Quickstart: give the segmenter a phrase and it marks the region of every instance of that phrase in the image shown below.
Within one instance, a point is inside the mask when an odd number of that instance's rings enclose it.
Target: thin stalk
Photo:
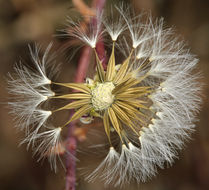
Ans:
[[[75,190],[76,188],[76,161],[75,159],[76,155],[77,143],[77,139],[74,135],[74,132],[76,128],[76,120],[75,122],[71,122],[69,125],[68,136],[68,142],[67,150],[70,154],[67,154],[66,165],[66,179],[65,190]],[[90,63],[90,59],[92,51],[93,50],[89,47],[84,47],[79,61],[74,81],[76,83],[82,83],[86,77],[86,73],[88,69]],[[104,44],[101,38],[99,42],[98,42],[96,47],[98,55],[103,61],[103,62],[105,66],[105,57]],[[93,8],[94,8],[100,12],[101,12],[104,6],[105,2],[105,0],[96,0],[92,3],[94,4]],[[90,21],[95,25],[96,25],[98,21],[96,20],[98,19],[94,18]],[[70,115],[70,119],[73,114],[74,114],[73,110]]]

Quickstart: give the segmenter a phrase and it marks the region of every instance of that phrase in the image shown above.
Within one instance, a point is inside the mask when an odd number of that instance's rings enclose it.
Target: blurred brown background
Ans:
[[[0,103],[0,190],[64,190],[65,175],[62,169],[56,174],[50,170],[48,162],[38,163],[31,157],[31,151],[27,152],[25,146],[18,147],[18,143],[22,137],[13,127],[12,117],[8,115],[8,111],[5,107],[5,103],[8,97],[5,78],[6,74],[12,71],[13,64],[20,59],[27,60],[28,54],[27,44],[35,41],[45,45],[52,39],[57,29],[63,29],[66,17],[65,15],[74,16],[75,14],[71,0],[0,0]],[[208,83],[209,77],[209,0],[204,0],[126,0],[126,3],[132,4],[136,11],[145,10],[151,10],[154,16],[160,17],[163,16],[168,26],[174,26],[176,30],[188,43],[192,52],[196,54],[200,59],[199,66],[203,73],[205,86],[204,91],[205,98],[202,110],[200,114],[200,120],[197,124],[197,132],[192,136],[193,140],[187,144],[187,147],[180,153],[180,157],[171,168],[163,170],[159,170],[159,175],[151,181],[138,187],[133,184],[123,189],[133,190],[137,189],[146,190],[205,190],[209,189],[209,103],[208,99],[209,91]],[[72,80],[75,67],[75,63],[64,61],[62,69],[62,77],[66,80]],[[78,178],[77,190],[100,190],[104,189],[100,183],[89,184]],[[53,41],[56,49],[56,44],[62,43],[62,39],[58,39]],[[107,4],[113,2],[118,3],[120,0],[107,0]],[[110,186],[108,189],[113,190]],[[85,2],[90,3],[90,1]]]

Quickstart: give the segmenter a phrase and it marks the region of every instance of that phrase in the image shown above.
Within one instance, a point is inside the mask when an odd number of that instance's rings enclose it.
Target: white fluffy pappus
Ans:
[[[28,143],[28,148],[31,146],[34,151],[34,154],[39,154],[41,159],[48,156],[50,162],[52,167],[56,170],[56,163],[55,154],[50,150],[55,150],[57,146],[60,139],[59,136],[61,131],[59,128],[49,129],[47,121],[50,116],[52,115],[52,111],[43,109],[42,103],[47,102],[48,98],[54,96],[55,94],[51,89],[50,85],[51,83],[51,78],[56,77],[58,70],[58,66],[54,63],[54,55],[48,54],[52,46],[52,43],[50,43],[41,57],[40,52],[40,47],[36,44],[33,49],[30,45],[29,50],[34,68],[30,68],[24,65],[20,62],[19,64],[16,63],[14,68],[15,72],[14,74],[8,74],[8,91],[11,95],[11,101],[7,103],[11,109],[11,112],[14,116],[14,120],[16,124],[16,128],[20,130],[24,131],[26,136],[20,144]],[[37,142],[41,143],[37,146]]]
[[[90,25],[89,28],[84,28],[69,19],[72,28],[66,35],[77,38],[95,50],[97,42],[103,37],[109,48],[112,44],[111,58],[109,62],[113,66],[104,71],[100,63],[97,70],[101,79],[100,84],[103,90],[107,90],[106,97],[102,97],[105,93],[98,92],[95,86],[99,84],[92,80],[92,85],[69,83],[70,84],[54,83],[56,84],[74,89],[80,89],[81,93],[76,96],[70,94],[54,97],[59,98],[79,99],[60,109],[68,108],[76,110],[72,120],[87,115],[98,117],[103,119],[110,147],[106,157],[94,170],[87,174],[86,179],[91,182],[98,178],[104,181],[106,185],[112,184],[118,186],[130,183],[133,179],[138,183],[146,181],[157,174],[157,169],[172,165],[178,155],[178,151],[183,148],[186,141],[190,139],[190,135],[194,130],[198,112],[201,104],[201,86],[199,82],[200,74],[194,72],[198,61],[186,48],[183,42],[174,36],[173,30],[169,28],[164,29],[163,19],[152,21],[151,15],[144,13],[137,16],[128,9],[122,8],[112,8],[110,16],[103,13],[97,19],[97,25]],[[27,136],[23,143],[28,143],[34,150],[34,154],[39,154],[41,159],[49,153],[52,165],[56,171],[55,149],[59,149],[61,127],[57,128],[47,127],[46,122],[52,111],[44,110],[40,106],[48,97],[56,95],[50,90],[51,78],[46,75],[47,59],[51,46],[50,44],[43,57],[39,59],[38,50],[30,54],[37,69],[36,73],[24,66],[16,67],[17,79],[11,77],[9,91],[17,96],[17,101],[9,103],[19,119],[19,126],[27,131]],[[91,98],[96,97],[99,105],[104,105],[103,100],[110,98],[107,94],[111,94],[111,103],[100,109],[96,115],[89,115],[95,111]],[[126,57],[122,63],[113,55],[116,51]],[[108,34],[111,42],[108,44],[105,38]],[[107,82],[114,87],[110,90],[107,86]],[[118,76],[124,76],[124,83]],[[122,99],[116,105],[117,97]],[[118,134],[117,142],[112,140]],[[92,95],[93,89],[98,96]],[[113,91],[118,93],[113,96]],[[130,85],[134,81],[136,85]],[[133,110],[138,111],[135,115]],[[97,65],[102,60],[97,61]]]
[[[48,97],[54,96],[54,92],[51,89],[49,85],[51,82],[46,73],[46,69],[51,60],[47,57],[52,44],[49,44],[41,60],[40,61],[39,48],[36,44],[34,50],[29,46],[29,48],[33,63],[36,69],[29,68],[21,63],[14,66],[15,72],[13,75],[9,74],[8,85],[8,92],[15,97],[13,99],[9,104],[11,108],[13,114],[17,116],[15,120],[17,119],[17,127],[23,130],[26,129],[26,134],[32,130],[27,128],[31,125],[38,123],[44,123],[47,117],[51,115],[51,112],[46,110],[41,109],[39,106],[48,99]],[[51,69],[54,71],[50,75],[52,76],[56,74],[56,69]]]
[[[69,26],[72,27],[72,30],[64,30],[67,34],[63,36],[70,36],[76,38],[77,38],[83,42],[88,45],[92,48],[95,48],[98,41],[101,37],[104,31],[102,29],[101,31],[102,17],[103,13],[98,13],[98,10],[96,14],[97,20],[97,24],[95,25],[92,23],[89,24],[89,26],[82,25],[84,26],[80,27],[80,21],[75,22],[75,21],[68,17],[67,21]],[[90,30],[89,31],[89,32],[86,31]]]
[[[157,174],[158,167],[163,168],[167,166],[171,166],[176,158],[178,158],[178,151],[184,147],[186,141],[190,139],[190,134],[194,131],[197,114],[201,105],[201,92],[202,86],[199,81],[201,75],[195,71],[198,60],[189,51],[178,37],[175,37],[173,30],[169,28],[164,29],[164,24],[163,19],[152,21],[152,18],[147,13],[137,16],[133,16],[132,12],[117,7],[115,11],[120,15],[115,17],[112,10],[110,15],[103,14],[104,24],[104,30],[116,44],[117,51],[119,51],[127,58],[131,51],[134,51],[132,62],[130,62],[129,68],[134,71],[136,79],[143,77],[142,84],[151,88],[151,92],[145,97],[149,99],[151,104],[149,109],[153,114],[145,126],[134,126],[139,130],[140,135],[137,141],[127,132],[128,146],[121,143],[121,149],[116,149],[111,147],[106,157],[93,172],[86,175],[86,180],[93,181],[98,178],[102,180],[107,185],[112,183],[116,186],[120,186],[134,180],[138,183],[146,181]],[[122,34],[128,33],[132,43],[129,45],[127,36]],[[148,17],[144,22],[144,17]],[[120,24],[125,22],[125,26]]]
[[[51,127],[47,127],[47,129],[46,131],[35,134],[31,134],[26,137],[21,143],[21,144],[25,143],[29,144],[27,145],[28,149],[31,145],[32,147],[34,156],[38,154],[39,158],[37,161],[39,161],[47,157],[51,166],[51,170],[52,168],[56,173],[57,169],[57,157],[60,158],[58,153],[62,148],[60,144],[61,138],[60,140],[60,136],[62,129],[59,127],[55,128]]]

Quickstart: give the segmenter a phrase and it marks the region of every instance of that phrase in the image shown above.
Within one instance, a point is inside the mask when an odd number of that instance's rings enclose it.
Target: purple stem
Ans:
[[[75,190],[76,186],[76,162],[75,157],[76,159],[77,138],[74,135],[74,131],[76,128],[76,121],[69,123],[68,129],[67,148],[69,154],[67,154],[66,165],[66,181],[65,190]],[[78,63],[78,65],[76,75],[74,81],[74,82],[78,83],[82,83],[84,79],[86,76],[86,72],[88,68],[90,61],[91,52],[91,48],[86,46],[86,47],[83,48],[82,54]],[[70,115],[70,119],[74,113],[74,111],[71,111]]]
[[[75,136],[74,137],[73,132],[75,129],[75,122],[73,122],[69,124],[68,137],[67,147],[69,154],[68,152],[66,163],[66,182],[65,189],[68,190],[75,190],[76,178],[76,159],[75,161],[76,154],[77,140]],[[71,112],[70,117],[73,115],[73,112]]]
[[[67,153],[66,164],[66,179],[65,190],[75,190],[76,188],[76,157],[77,139],[74,135],[74,132],[76,128],[76,120],[75,122],[71,122],[69,125],[67,145],[67,149],[69,153],[68,155]],[[84,81],[89,64],[92,51],[90,47],[84,47],[79,61],[78,64],[77,72],[76,73],[74,82],[78,83],[82,83]],[[104,45],[102,41],[100,40],[96,47],[98,52],[97,52],[100,58],[105,58],[104,49]],[[105,2],[105,0],[94,0],[94,7],[100,12],[101,12],[104,6]],[[97,21],[95,17],[91,22],[96,25]],[[70,115],[70,119],[74,113],[73,110]]]

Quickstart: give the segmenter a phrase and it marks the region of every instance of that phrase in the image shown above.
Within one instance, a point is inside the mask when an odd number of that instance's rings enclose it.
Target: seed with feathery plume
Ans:
[[[174,37],[172,29],[163,29],[163,23],[162,19],[153,22],[148,15],[133,16],[130,11],[116,8],[118,13],[117,17],[112,13],[110,18],[104,14],[97,20],[101,21],[98,25],[103,26],[105,30],[99,30],[100,27],[90,27],[89,33],[84,32],[76,23],[68,35],[78,38],[91,47],[94,52],[96,64],[95,74],[93,78],[88,78],[82,83],[61,83],[53,81],[46,73],[46,69],[51,43],[40,60],[37,47],[35,53],[31,50],[32,59],[37,69],[37,73],[24,66],[16,66],[17,79],[11,76],[9,82],[10,93],[17,95],[16,101],[9,103],[19,119],[18,126],[22,129],[26,129],[26,138],[23,142],[34,148],[35,154],[39,153],[43,157],[50,151],[52,165],[56,169],[56,159],[53,153],[55,148],[60,149],[59,142],[62,129],[72,122],[79,119],[84,123],[90,123],[96,116],[102,120],[104,128],[110,147],[106,157],[95,170],[88,175],[85,179],[92,181],[99,177],[107,184],[114,183],[115,186],[127,183],[134,179],[138,182],[144,181],[157,174],[157,167],[163,168],[165,163],[172,164],[177,156],[177,151],[184,146],[184,141],[188,139],[190,134],[194,129],[194,122],[201,104],[201,86],[198,82],[200,75],[193,72],[198,61],[184,46],[184,42],[179,42],[178,38]],[[96,49],[96,44],[104,33],[110,34],[111,42],[111,53],[109,57],[106,71],[103,66]],[[74,110],[72,117],[63,125],[56,127],[48,127],[47,119],[61,110]],[[66,99],[72,102],[54,110],[45,110],[41,107],[43,102],[58,99]],[[61,86],[75,90],[67,94],[56,94],[51,90],[50,85]],[[118,62],[117,55],[119,51],[124,57],[123,62]],[[114,135],[118,136],[117,146],[111,140]],[[143,22],[143,16],[148,16],[147,20]],[[115,23],[113,19],[117,18]]]

